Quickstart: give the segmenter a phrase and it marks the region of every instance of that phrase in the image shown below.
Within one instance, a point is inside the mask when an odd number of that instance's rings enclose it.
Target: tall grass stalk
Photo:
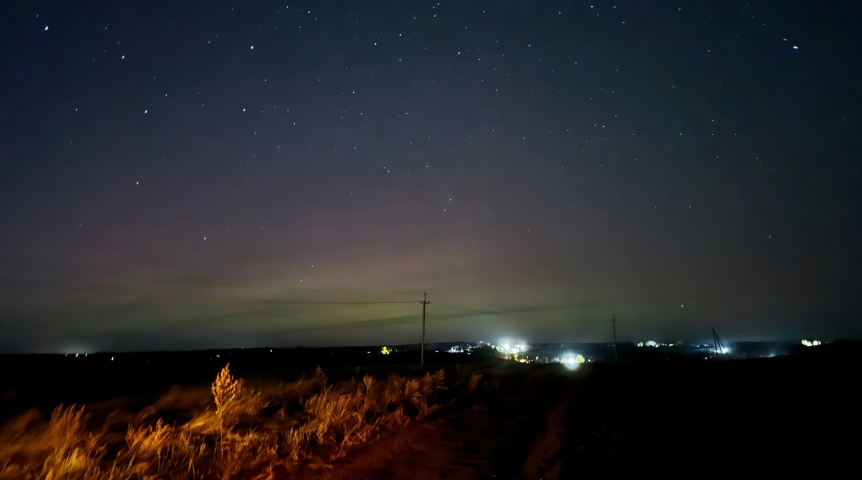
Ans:
[[[156,403],[160,409],[151,407],[136,414],[113,411],[97,423],[82,405],[58,406],[46,422],[35,412],[29,412],[0,428],[0,479],[92,480],[165,479],[201,479],[282,478],[312,457],[329,461],[344,457],[352,447],[373,441],[379,431],[406,425],[412,418],[420,419],[436,413],[443,404],[437,396],[447,391],[443,370],[416,379],[393,375],[383,381],[369,375],[332,385],[319,367],[312,378],[302,378],[294,382],[263,385],[254,390],[244,381],[233,376],[227,364],[218,374],[210,389],[209,407],[199,391],[174,389]],[[461,371],[455,394],[465,397],[477,392],[482,376]],[[187,420],[168,423],[163,412],[179,411],[188,412]],[[454,392],[446,392],[451,403]]]

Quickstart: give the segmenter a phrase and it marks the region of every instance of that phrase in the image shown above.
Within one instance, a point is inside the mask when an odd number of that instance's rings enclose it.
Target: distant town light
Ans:
[[[577,368],[586,361],[583,355],[579,354],[569,353],[565,353],[561,359],[560,362],[569,369],[573,370]]]
[[[497,350],[504,354],[515,355],[524,352],[528,350],[528,345],[524,342],[519,341],[515,342],[507,339],[502,339],[499,346],[492,346]]]

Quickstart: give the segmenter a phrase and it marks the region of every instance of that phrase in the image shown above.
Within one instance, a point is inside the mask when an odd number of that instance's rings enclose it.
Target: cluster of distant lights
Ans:
[[[500,346],[491,344],[489,345],[504,355],[511,356],[516,360],[518,355],[522,354],[528,350],[528,345],[522,342],[518,343],[514,343],[506,341],[502,341]],[[570,353],[566,353],[561,357],[554,357],[550,363],[560,363],[571,369],[575,369],[581,364],[585,363],[586,359],[580,354]],[[674,346],[674,344],[668,344],[658,343],[654,341],[648,341],[646,342],[638,342],[636,347],[651,347],[656,348],[664,346]],[[822,342],[818,340],[811,341],[803,339],[801,342],[802,345],[809,347],[822,345]],[[467,350],[457,346],[450,348],[449,353],[465,353]],[[385,355],[391,354],[394,350],[383,345],[379,353]],[[729,349],[724,347],[720,353],[725,354],[731,353]],[[527,362],[528,358],[523,358],[519,361]],[[79,353],[74,353],[75,358],[79,357]],[[709,344],[703,344],[702,347],[709,347]],[[114,361],[115,357],[112,356],[110,361]],[[89,355],[85,352],[84,357]],[[273,353],[272,348],[269,353]],[[220,354],[215,356],[220,358]],[[772,354],[769,356],[776,356]]]
[[[79,357],[79,353],[74,353],[74,357],[77,358]],[[115,357],[111,355],[110,360],[113,361],[114,361]],[[83,353],[84,357],[88,357],[88,353]],[[67,353],[67,354],[63,355],[66,356],[71,355]]]
[[[499,345],[489,345],[506,357],[503,358],[511,358],[521,363],[530,363],[529,357],[523,355],[530,347],[524,342],[515,342],[507,340],[501,340]],[[550,359],[550,363],[560,363],[570,370],[574,370],[587,361],[583,355],[571,352],[567,352],[560,357],[555,357]]]
[[[684,346],[680,343],[659,343],[651,340],[646,342],[639,342],[635,345],[638,347],[650,347],[654,348],[665,347]],[[711,349],[715,347],[705,343],[704,344],[692,345],[690,346],[697,348],[706,348]],[[726,347],[722,347],[720,352],[717,353],[722,354],[730,354],[730,349]]]
[[[585,363],[586,359],[580,354],[568,353],[563,355],[560,359],[559,363],[561,363],[565,366],[570,369],[575,369],[581,364]]]
[[[514,343],[506,340],[502,340],[500,345],[493,347],[502,353],[511,355],[515,355],[523,353],[528,349],[527,343],[520,342]]]
[[[655,348],[664,347],[685,346],[681,343],[659,343],[651,340],[646,342],[639,342],[635,345],[638,347],[651,347]],[[690,346],[694,347],[705,347],[703,348],[711,347],[708,343],[692,345]]]

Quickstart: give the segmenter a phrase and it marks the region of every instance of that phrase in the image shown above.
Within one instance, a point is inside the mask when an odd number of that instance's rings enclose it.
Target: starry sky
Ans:
[[[858,2],[616,1],[167,1],[2,2],[0,17],[0,352],[35,352],[418,343],[422,295],[428,291],[428,340],[610,341],[613,314],[621,341],[709,339],[713,325],[728,340],[858,337],[862,332],[862,249],[859,28]]]

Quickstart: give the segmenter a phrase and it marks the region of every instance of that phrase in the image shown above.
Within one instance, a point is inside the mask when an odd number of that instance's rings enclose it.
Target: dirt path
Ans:
[[[523,465],[522,473],[525,478],[536,478],[548,480],[555,480],[559,478],[565,458],[563,451],[564,443],[566,407],[569,399],[565,399],[547,415],[544,433],[538,437],[531,448]]]
[[[324,467],[312,472],[303,473],[303,478],[317,478],[321,480],[372,479],[411,479],[426,480],[437,479],[468,480],[479,479],[552,480],[560,478],[566,456],[563,451],[563,442],[570,395],[567,388],[542,386],[542,388],[524,388],[519,396],[503,395],[442,418],[417,422],[400,431],[384,434],[378,441],[366,448],[352,453],[348,458],[330,468]]]

